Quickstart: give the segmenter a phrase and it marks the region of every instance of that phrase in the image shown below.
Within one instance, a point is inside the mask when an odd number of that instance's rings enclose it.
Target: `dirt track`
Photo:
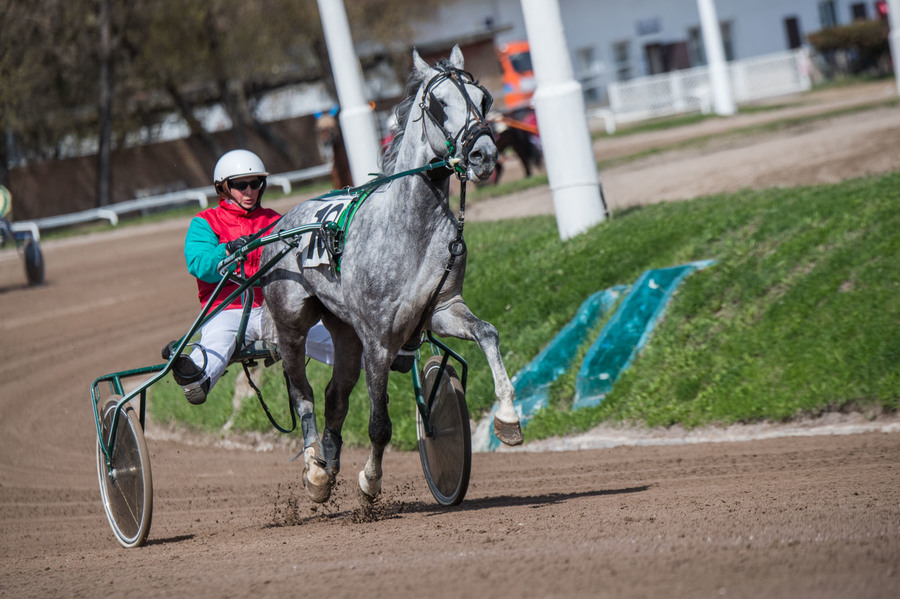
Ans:
[[[427,490],[416,453],[389,452],[385,461],[385,495],[378,518],[367,518],[357,509],[354,480],[366,453],[346,450],[335,500],[316,511],[299,487],[300,468],[287,447],[261,451],[174,440],[148,430],[154,481],[154,522],[148,547],[124,551],[114,540],[101,509],[94,460],[95,437],[87,387],[96,375],[156,362],[161,344],[180,335],[196,313],[193,282],[183,273],[180,246],[187,223],[183,220],[44,244],[48,284],[26,289],[20,262],[9,252],[0,253],[0,382],[0,555],[0,597],[186,596],[207,597],[286,596],[589,596],[896,597],[900,592],[900,438],[896,418],[875,422],[887,432],[760,439],[739,442],[625,446],[581,451],[475,454],[468,497],[458,509],[439,510]],[[611,208],[754,186],[820,182],[900,168],[900,108],[868,111],[777,133],[763,134],[655,157],[602,173]],[[470,218],[494,218],[547,210],[549,192],[537,191],[472,207]],[[637,145],[667,143],[675,131],[597,142],[608,155],[632,153]],[[892,83],[866,87],[863,99],[879,100]]]

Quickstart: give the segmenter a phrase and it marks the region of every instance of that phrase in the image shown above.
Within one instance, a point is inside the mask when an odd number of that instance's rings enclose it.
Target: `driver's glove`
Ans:
[[[244,246],[251,241],[251,236],[247,236],[245,235],[233,240],[226,243],[226,250],[228,254],[233,254],[239,249]]]

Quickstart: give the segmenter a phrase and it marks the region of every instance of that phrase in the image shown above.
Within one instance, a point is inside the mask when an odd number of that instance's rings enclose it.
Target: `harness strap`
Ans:
[[[243,370],[250,385],[256,393],[258,399],[263,409],[271,424],[281,433],[291,433],[296,427],[296,417],[295,412],[290,402],[290,397],[288,400],[289,411],[291,415],[291,419],[292,423],[290,428],[282,427],[276,422],[263,398],[260,390],[252,379],[247,362],[242,362]]]
[[[463,255],[466,251],[466,246],[463,236],[466,193],[466,179],[464,173],[460,177],[460,206],[457,230],[457,237],[448,245],[449,255],[448,262],[441,279],[429,300],[416,328],[415,332],[407,343],[402,348],[406,351],[415,351],[422,343],[422,332],[428,317],[434,310],[439,294],[447,280],[457,257]]]

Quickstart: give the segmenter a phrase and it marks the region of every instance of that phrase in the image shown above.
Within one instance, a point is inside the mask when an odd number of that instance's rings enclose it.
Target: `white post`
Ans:
[[[339,117],[354,185],[359,185],[369,180],[372,174],[378,172],[378,161],[379,141],[373,112],[365,98],[362,71],[354,49],[343,0],[318,0],[318,5],[339,101],[341,108]]]
[[[735,106],[730,85],[719,22],[713,0],[697,0],[701,23],[703,41],[709,69],[713,100],[713,106],[716,113],[725,116],[735,114]]]
[[[581,86],[574,78],[557,0],[521,0],[537,86],[533,99],[536,112],[560,238],[564,240],[576,236],[605,219],[606,213],[586,118],[586,112]]]
[[[895,80],[898,92],[900,95],[900,0],[887,0],[888,10],[888,20],[890,27],[890,44],[892,60],[894,67]]]

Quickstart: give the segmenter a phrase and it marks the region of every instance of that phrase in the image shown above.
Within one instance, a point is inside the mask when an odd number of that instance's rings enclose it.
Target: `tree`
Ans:
[[[326,80],[333,87],[315,0],[157,0],[153,2],[131,2],[125,0],[0,0],[0,126],[15,140],[9,156],[6,144],[0,144],[0,183],[7,179],[6,164],[57,158],[78,148],[99,148],[97,202],[109,203],[110,160],[105,155],[123,143],[127,134],[141,129],[151,131],[170,113],[176,110],[213,156],[222,154],[222,148],[194,115],[199,106],[224,105],[239,137],[251,130],[284,155],[288,149],[275,132],[255,117],[254,107],[265,92],[290,83]],[[355,0],[347,6],[357,46],[393,59],[409,50],[400,40],[409,39],[412,17],[428,14],[438,4],[438,0]]]
[[[97,194],[96,203],[98,207],[105,206],[111,203],[111,179],[112,175],[111,164],[112,138],[113,83],[112,64],[113,43],[111,34],[112,22],[112,0],[100,0],[98,58],[100,68],[99,77],[99,142],[97,164]]]

